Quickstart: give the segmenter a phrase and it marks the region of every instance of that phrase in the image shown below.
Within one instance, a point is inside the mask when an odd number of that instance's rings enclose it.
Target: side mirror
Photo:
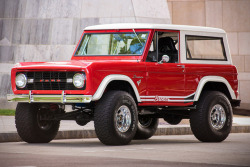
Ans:
[[[168,63],[170,61],[170,57],[168,55],[164,55],[163,54],[162,59],[159,63],[161,64],[164,63]]]

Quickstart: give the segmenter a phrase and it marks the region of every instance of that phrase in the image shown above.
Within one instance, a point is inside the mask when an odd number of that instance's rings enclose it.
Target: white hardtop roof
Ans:
[[[115,24],[106,24],[90,26],[87,27],[83,30],[103,30],[122,29],[164,29],[168,30],[193,31],[210,32],[221,33],[225,33],[225,31],[221,29],[217,28],[206,27],[198,26],[179,25],[169,24],[159,24],[141,23],[119,23]]]

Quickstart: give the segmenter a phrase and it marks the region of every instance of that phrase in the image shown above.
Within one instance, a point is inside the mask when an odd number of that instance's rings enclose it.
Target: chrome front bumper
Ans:
[[[16,95],[14,94],[8,94],[7,97],[8,102],[25,102],[34,103],[32,102],[41,103],[45,102],[48,103],[90,103],[92,100],[92,96],[90,95],[65,95],[63,90],[62,95],[33,95],[30,90],[29,94]]]

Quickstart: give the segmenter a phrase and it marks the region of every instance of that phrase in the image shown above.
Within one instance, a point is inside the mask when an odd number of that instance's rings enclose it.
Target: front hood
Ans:
[[[18,70],[80,70],[89,66],[92,62],[74,61],[67,61],[63,62],[24,62],[16,64],[14,67],[15,68]]]

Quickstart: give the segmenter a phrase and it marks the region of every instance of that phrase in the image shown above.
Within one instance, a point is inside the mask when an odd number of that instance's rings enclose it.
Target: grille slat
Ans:
[[[32,83],[27,83],[27,85],[25,88],[21,88],[23,89],[17,87],[18,90],[81,90],[85,89],[85,87],[80,89],[76,88],[73,84],[74,83],[67,83],[67,79],[72,79],[74,75],[75,74],[80,72],[66,72],[50,71],[46,71],[44,72],[27,72],[23,73],[27,76],[28,79],[34,79],[34,82]],[[15,75],[18,75],[19,71],[18,73]]]

